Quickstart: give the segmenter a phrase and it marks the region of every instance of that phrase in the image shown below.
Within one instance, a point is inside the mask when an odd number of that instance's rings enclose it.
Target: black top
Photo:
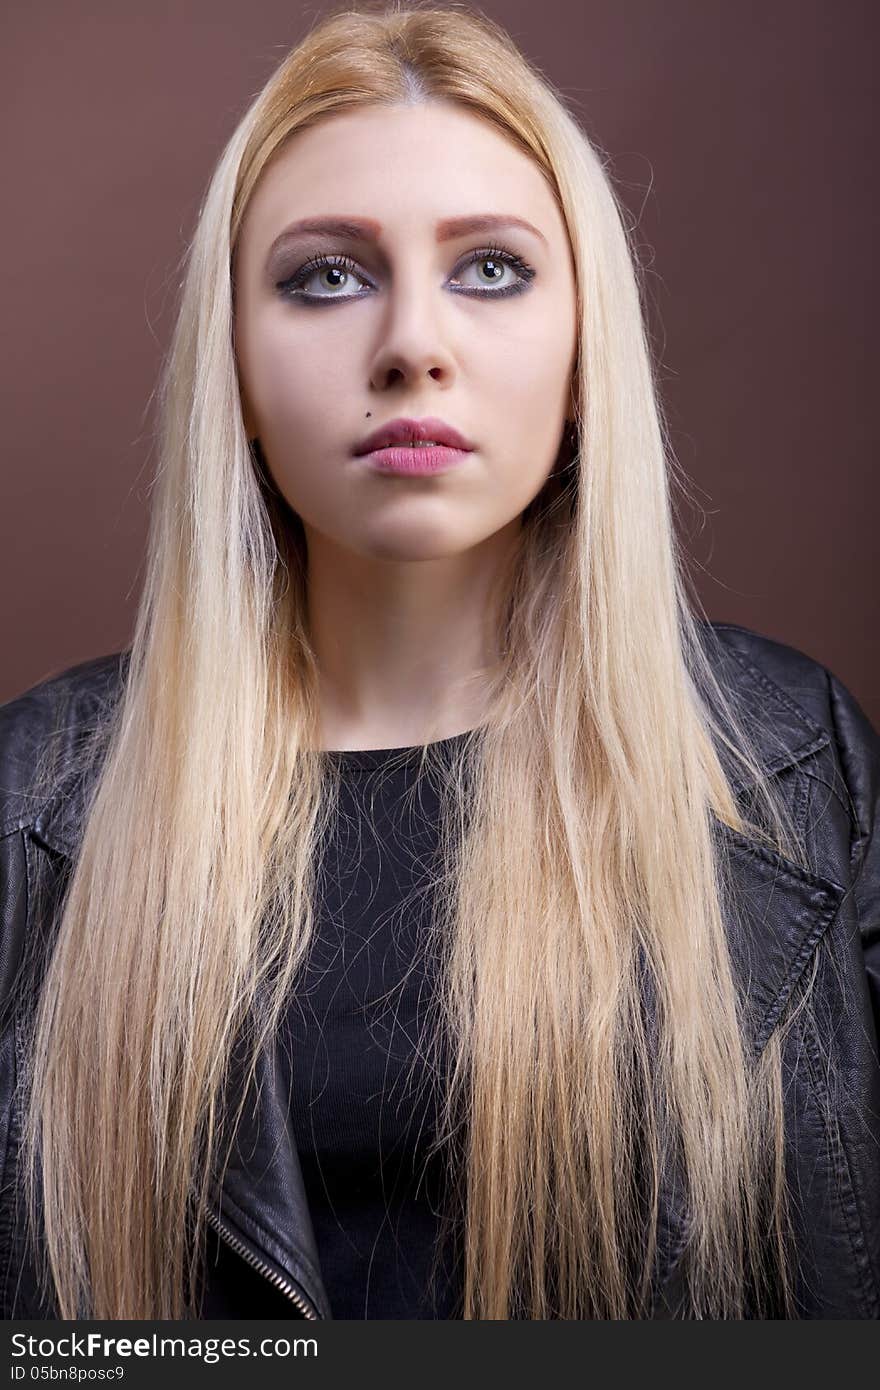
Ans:
[[[438,971],[424,934],[429,903],[428,872],[436,863],[440,806],[437,789],[419,770],[421,747],[331,752],[340,770],[340,808],[324,855],[315,940],[288,1014],[292,1080],[291,1116],[325,1284],[334,1319],[452,1318],[460,1289],[457,1259],[440,1219],[444,1180],[443,1155],[427,1155],[436,1132],[437,1060],[418,1041],[428,1022]],[[441,754],[454,748],[467,734],[459,734],[432,745]],[[429,1282],[436,1242],[444,1263],[433,1285]]]

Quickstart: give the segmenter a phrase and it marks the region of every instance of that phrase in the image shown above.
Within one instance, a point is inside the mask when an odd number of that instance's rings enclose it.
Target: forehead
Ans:
[[[421,231],[444,218],[472,213],[513,213],[529,219],[539,227],[549,242],[565,239],[564,224],[550,186],[535,162],[487,121],[450,102],[434,99],[418,105],[370,106],[328,117],[307,130],[296,132],[274,156],[263,171],[246,210],[241,239],[265,249],[280,230],[293,219],[339,214],[376,219],[387,239],[397,232]]]

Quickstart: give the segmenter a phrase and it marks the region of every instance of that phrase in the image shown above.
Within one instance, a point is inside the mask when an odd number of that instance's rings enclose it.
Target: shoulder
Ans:
[[[797,647],[775,639],[747,627],[728,623],[712,622],[701,624],[709,639],[707,644],[721,678],[736,691],[761,689],[768,711],[781,704],[822,730],[834,733],[833,685],[840,684],[826,666]]]
[[[880,736],[852,691],[834,671],[794,646],[773,639],[751,629],[727,623],[702,624],[715,673],[745,711],[779,730],[779,737],[785,741],[790,761],[809,759],[808,767],[841,801],[851,822],[853,865],[863,857],[880,823]]]
[[[834,671],[799,649],[732,623],[702,624],[715,673],[744,709],[762,747],[764,768],[774,774],[795,766],[811,789],[807,802],[817,849],[836,847],[828,868],[838,880],[853,884],[865,948],[869,950],[869,968],[880,1018],[880,737],[855,695]],[[837,817],[831,813],[831,802],[838,807]]]
[[[71,761],[86,735],[93,731],[121,692],[131,653],[126,650],[82,662],[44,679],[0,706],[0,837],[35,819],[46,800],[50,783],[44,779],[52,769],[53,775]]]

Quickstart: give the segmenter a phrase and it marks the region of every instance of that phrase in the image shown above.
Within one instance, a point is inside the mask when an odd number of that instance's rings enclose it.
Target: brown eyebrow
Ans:
[[[271,259],[281,249],[289,243],[305,235],[327,235],[349,240],[375,242],[381,237],[382,225],[373,219],[356,217],[324,216],[300,219],[289,225],[272,243],[267,259]],[[474,233],[490,232],[512,226],[526,230],[546,244],[547,240],[543,233],[526,219],[510,214],[475,214],[442,219],[436,225],[436,241],[440,243]]]

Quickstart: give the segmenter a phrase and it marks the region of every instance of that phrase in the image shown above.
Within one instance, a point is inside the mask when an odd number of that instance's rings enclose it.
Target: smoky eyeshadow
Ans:
[[[271,252],[266,264],[266,277],[273,287],[290,278],[309,256],[328,250],[348,249],[343,245],[346,239],[327,233],[298,234]]]

